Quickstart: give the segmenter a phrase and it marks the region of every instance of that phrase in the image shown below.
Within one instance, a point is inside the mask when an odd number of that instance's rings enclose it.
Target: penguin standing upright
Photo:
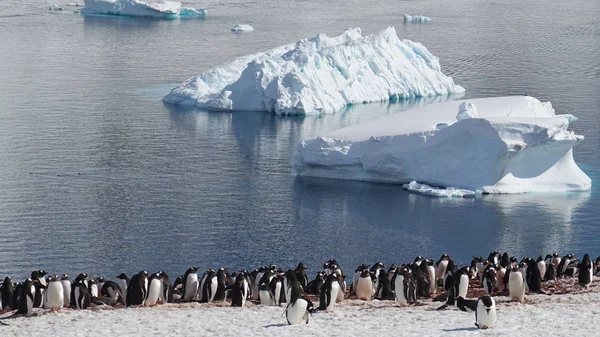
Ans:
[[[297,279],[293,270],[288,269],[285,273],[283,285],[284,285],[285,300],[288,304],[292,302],[297,298],[299,298],[302,294],[302,289]]]
[[[561,277],[566,275],[565,274],[571,261],[574,260],[574,254],[570,253],[569,253],[561,259],[559,264],[556,270],[557,277]]]
[[[314,310],[313,302],[306,298],[298,297],[288,303],[285,311],[286,317],[288,324],[292,325],[301,324],[308,324],[309,316]]]
[[[31,273],[31,279],[35,287],[34,302],[33,306],[37,308],[43,306],[43,293],[46,288],[46,282],[44,277],[48,273],[43,270],[38,270]]]
[[[427,274],[426,274],[429,280],[429,288],[428,292],[430,295],[436,293],[437,289],[436,273],[434,264],[433,260],[429,259],[428,259],[423,262],[426,264],[427,272]]]
[[[183,280],[182,300],[188,302],[186,301],[191,301],[195,298],[198,291],[199,291],[199,287],[197,271],[200,267],[191,267],[187,269],[184,275]]]
[[[468,269],[467,267],[463,267],[456,273],[455,278],[454,285],[455,289],[454,293],[456,297],[455,298],[459,297],[466,298],[467,296],[468,291],[469,287],[469,276]]]
[[[216,273],[217,287],[214,299],[216,301],[225,301],[226,297],[225,292],[226,287],[227,289],[227,280],[228,278],[226,270],[224,268],[220,268]]]
[[[71,298],[71,283],[67,274],[62,274],[61,277],[61,282],[63,289],[63,307],[67,307],[66,308],[70,307],[71,301],[70,296]]]
[[[395,290],[396,300],[400,305],[405,306],[411,304],[416,303],[416,286],[411,274],[411,270],[406,267],[400,267],[396,269],[396,274],[394,277]]]
[[[429,293],[429,279],[425,275],[422,270],[421,265],[414,262],[410,265],[412,275],[415,281],[416,286],[417,298],[424,298],[428,297]]]
[[[218,283],[216,274],[213,269],[209,269],[206,271],[206,275],[202,290],[202,298],[201,303],[212,303],[214,299],[217,291]]]
[[[484,274],[483,285],[484,291],[489,295],[498,291],[497,272],[493,267],[491,268],[487,268]]]
[[[1,307],[2,310],[12,310],[18,308],[14,303],[14,286],[10,277],[6,276],[2,284],[1,299],[2,306]]]
[[[249,287],[246,286],[246,281],[245,277],[243,273],[239,273],[236,277],[234,283],[226,288],[227,291],[230,291],[231,295],[231,305],[237,307],[244,307],[246,300],[248,296],[248,291]]]
[[[20,292],[18,304],[18,309],[16,314],[26,315],[30,315],[34,306],[35,294],[36,291],[32,279],[28,278],[22,285]]]
[[[379,283],[378,297],[382,300],[395,300],[395,294],[392,288],[391,278],[389,277],[388,272],[381,272],[379,278],[380,282]],[[422,265],[425,265],[425,262],[423,262]]]
[[[89,279],[88,282],[89,291],[91,296],[94,297],[98,297],[99,293],[99,288],[95,279]]]
[[[334,273],[328,275],[320,294],[320,301],[319,310],[325,310],[330,311],[334,306],[336,302],[337,294],[338,291],[341,291],[337,279],[337,275]],[[367,273],[369,272],[367,269]]]
[[[91,296],[89,292],[89,289],[84,279],[78,277],[75,281],[72,286],[72,294],[71,299],[74,303],[74,307],[78,309],[86,309],[89,307],[91,300]]]
[[[527,268],[526,275],[527,286],[530,292],[539,292],[541,289],[541,276],[540,271],[538,267],[538,263],[531,258],[527,258],[526,262],[528,266]],[[543,263],[543,259],[541,262]]]
[[[586,288],[592,283],[593,279],[593,269],[591,260],[588,254],[585,254],[580,264],[579,269],[579,275],[578,277],[579,285]]]
[[[436,263],[436,281],[439,285],[443,280],[445,273],[446,275],[446,270],[450,259],[448,255],[449,254],[444,253]]]
[[[519,302],[523,302],[524,298],[525,290],[525,286],[523,277],[521,272],[519,268],[513,267],[508,274],[509,278],[508,282],[509,296],[512,300],[515,300]]]
[[[539,274],[542,281],[544,277],[546,272],[547,266],[546,262],[542,256],[540,255],[537,260],[536,263],[536,265],[539,271]]]
[[[544,281],[548,282],[549,281],[556,281],[556,271],[553,263],[551,263],[547,265],[546,272],[544,276]]]
[[[161,278],[160,277],[159,273],[154,273],[150,275],[148,282],[149,285],[147,295],[145,302],[145,306],[153,306],[157,304],[159,300],[164,296],[164,286]]]
[[[368,269],[369,269],[369,266],[365,264],[362,264],[356,268],[353,276],[352,283],[350,289],[350,294],[352,295],[356,293],[356,287],[361,274],[363,270]]]
[[[296,268],[295,271],[296,277],[301,286],[303,290],[307,290],[306,289],[308,282],[307,271],[306,273],[307,268],[305,266],[301,261]]]
[[[127,291],[129,282],[129,278],[123,272],[116,277],[117,279],[117,284],[118,284],[125,299],[126,300]]]
[[[163,303],[173,303],[174,301],[174,296],[173,287],[171,284],[169,277],[166,272],[162,271],[159,271],[158,273],[163,285],[162,295],[161,298],[163,301]]]
[[[61,281],[57,275],[53,275],[50,281],[47,286],[44,306],[46,309],[50,309],[52,311],[60,310],[63,306],[65,301],[64,298],[64,290]]]
[[[371,301],[374,292],[373,289],[373,280],[371,276],[371,272],[367,269],[362,271],[356,287],[356,295],[359,299]]]
[[[494,298],[490,296],[484,295],[479,298],[477,302],[477,308],[475,316],[476,320],[475,324],[478,328],[483,329],[492,328],[496,323],[497,319],[495,302]]]
[[[126,300],[127,306],[144,305],[148,292],[148,273],[145,271],[141,271],[131,277],[127,290],[127,296]]]
[[[268,284],[264,282],[260,284],[259,289],[259,298],[260,304],[268,306],[278,305],[278,303],[275,299],[275,295],[273,291],[272,291],[270,287],[270,283]]]
[[[283,287],[283,278],[280,274],[276,274],[271,280],[269,287],[274,297],[275,305],[279,305],[282,299],[281,300],[281,295]]]
[[[325,272],[320,272],[316,275],[315,279],[309,282],[306,289],[306,293],[313,295],[319,296],[321,292],[322,287],[325,282]]]

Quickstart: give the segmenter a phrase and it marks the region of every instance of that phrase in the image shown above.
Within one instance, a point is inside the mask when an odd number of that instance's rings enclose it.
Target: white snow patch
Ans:
[[[415,181],[411,181],[411,182],[402,186],[404,188],[411,192],[437,197],[473,197],[477,192],[469,190],[451,187],[443,188],[432,187],[425,184],[421,184]]]
[[[343,108],[350,104],[457,93],[464,93],[464,88],[455,84],[451,78],[442,73],[438,58],[434,56],[420,43],[399,39],[394,28],[390,27],[376,34],[363,36],[360,28],[350,29],[335,37],[319,34],[311,39],[303,39],[295,43],[275,48],[264,52],[246,56],[208,70],[188,80],[172,90],[162,101],[183,105],[192,105],[222,110],[245,110],[274,112],[278,114],[308,114],[329,113]]]
[[[466,101],[459,105],[456,120],[459,121],[470,118],[477,118],[478,116],[477,110],[476,106],[472,103],[468,101]]]
[[[543,103],[533,97],[523,96],[512,96],[445,102],[416,108],[328,133],[321,137],[300,142],[292,163],[298,175],[307,176],[404,184],[414,180],[433,186],[452,186],[485,193],[509,193],[584,191],[591,189],[591,180],[573,161],[572,147],[585,139],[567,129],[576,118],[570,114],[557,115],[549,102]],[[457,111],[460,105],[467,102],[466,106],[477,107],[478,118],[456,119]]]
[[[428,16],[416,15],[412,15],[404,14],[404,22],[407,23],[423,23],[431,21],[431,18],[427,17]]]
[[[247,32],[252,31],[255,29],[251,26],[246,24],[239,24],[235,26],[231,29],[231,30],[235,32]]]
[[[84,0],[85,7],[82,11],[83,14],[101,14],[144,17],[163,18],[194,17],[205,16],[206,12],[205,9],[198,8],[198,9],[183,7],[181,3],[173,1],[153,2],[148,2],[144,0]]]

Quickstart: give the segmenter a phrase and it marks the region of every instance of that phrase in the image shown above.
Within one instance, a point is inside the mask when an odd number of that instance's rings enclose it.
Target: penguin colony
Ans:
[[[15,311],[13,315],[2,319],[31,315],[33,308],[44,308],[51,312],[64,308],[83,309],[99,307],[152,306],[164,303],[191,302],[209,303],[229,300],[232,306],[243,307],[248,300],[258,305],[285,306],[285,315],[289,324],[307,324],[312,313],[319,311],[329,311],[346,298],[355,298],[368,301],[374,299],[394,301],[401,306],[412,305],[423,299],[443,302],[438,311],[453,305],[462,311],[475,313],[475,325],[481,329],[492,328],[496,323],[496,302],[493,296],[508,295],[513,301],[524,302],[526,293],[543,293],[542,283],[552,283],[561,278],[576,278],[580,287],[589,288],[594,276],[600,275],[600,256],[593,263],[586,253],[580,262],[572,253],[561,258],[558,254],[540,256],[535,260],[529,257],[523,258],[520,262],[514,257],[494,251],[487,258],[475,257],[469,266],[458,266],[448,254],[444,254],[436,261],[418,256],[411,262],[387,267],[381,262],[370,265],[362,264],[356,268],[349,283],[338,262],[334,259],[325,262],[313,280],[309,281],[306,267],[300,262],[295,270],[290,269],[286,271],[273,265],[231,273],[223,267],[218,270],[207,269],[200,278],[198,272],[201,267],[191,267],[172,283],[166,273],[161,271],[151,274],[141,271],[129,278],[124,274],[117,275],[114,281],[106,280],[102,277],[91,278],[85,273],[81,273],[72,282],[66,274],[49,276],[44,270],[32,271],[31,276],[21,283],[14,283],[10,277],[6,277],[0,287],[2,312]],[[470,288],[471,294],[480,293],[477,299],[467,299]],[[318,307],[313,304],[313,300],[318,300]]]

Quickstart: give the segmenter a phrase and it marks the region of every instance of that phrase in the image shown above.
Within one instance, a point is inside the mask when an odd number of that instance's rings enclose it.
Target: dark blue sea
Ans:
[[[22,279],[40,267],[52,273],[87,273],[109,277],[125,272],[164,270],[173,275],[182,274],[188,266],[246,268],[272,263],[285,268],[304,262],[311,276],[325,259],[336,258],[347,271],[362,263],[411,261],[417,254],[436,259],[446,251],[460,263],[493,250],[535,256],[551,252],[600,255],[600,4],[594,0],[559,0],[279,1],[199,1],[189,6],[207,8],[206,19],[170,20],[80,15],[68,10],[58,13],[49,11],[44,0],[9,0],[0,2],[0,274]],[[440,60],[444,72],[467,89],[466,98],[527,94],[552,103],[558,113],[571,113],[580,118],[572,129],[587,138],[573,150],[577,164],[593,179],[591,192],[563,194],[489,195],[468,199],[439,199],[407,193],[400,186],[359,182],[297,178],[290,161],[300,140],[405,109],[412,104],[377,103],[352,107],[329,116],[282,117],[266,113],[238,112],[229,113],[184,109],[163,104],[160,100],[177,84],[205,70],[239,56],[272,48],[321,33],[335,35],[350,27],[361,27],[365,33],[377,32],[394,25],[400,37],[423,43]],[[433,19],[429,24],[403,24],[403,13],[427,15]],[[239,23],[251,24],[256,31],[243,34],[231,33],[230,28]]]

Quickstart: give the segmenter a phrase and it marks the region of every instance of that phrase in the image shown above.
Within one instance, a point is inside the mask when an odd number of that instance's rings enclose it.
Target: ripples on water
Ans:
[[[189,266],[247,268],[271,262],[288,268],[303,260],[313,273],[322,261],[335,256],[347,270],[362,262],[403,262],[419,254],[435,258],[448,251],[462,264],[495,248],[531,256],[554,251],[599,254],[597,234],[599,196],[595,189],[587,193],[549,195],[485,196],[472,199],[436,199],[407,193],[398,186],[294,177],[290,161],[299,140],[443,98],[354,106],[330,116],[282,117],[261,113],[214,113],[163,105],[159,100],[176,84],[205,69],[244,54],[259,51],[323,32],[333,35],[348,27],[359,26],[371,34],[394,24],[400,36],[424,43],[440,59],[444,71],[467,89],[467,97],[527,94],[551,101],[559,113],[571,113],[581,118],[572,128],[587,139],[575,149],[576,161],[596,184],[599,179],[600,36],[599,6],[593,1],[550,3],[540,1],[476,2],[464,0],[381,2],[293,2],[202,1],[197,5],[209,9],[205,20],[158,20],[54,14],[45,9],[48,4],[31,0],[0,3],[0,65],[0,233],[0,275],[27,275],[33,269],[44,268],[54,273],[83,271],[110,276],[122,272],[163,269],[176,276]],[[403,13],[428,15],[434,20],[425,25],[403,25]],[[233,34],[228,30],[237,23],[250,23],[256,30],[249,34]]]

